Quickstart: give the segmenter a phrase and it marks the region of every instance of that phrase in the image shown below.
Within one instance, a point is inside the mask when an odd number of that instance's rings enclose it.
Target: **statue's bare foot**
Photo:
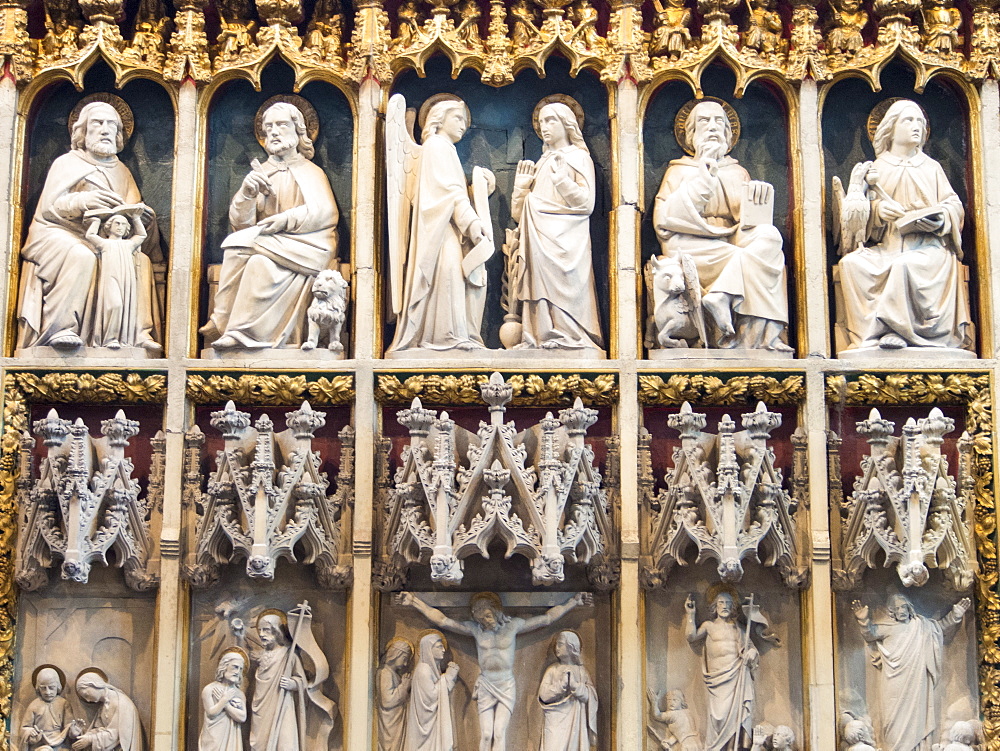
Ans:
[[[83,346],[83,341],[78,335],[71,333],[67,333],[52,338],[49,343],[49,345],[57,349],[73,349]]]
[[[208,339],[218,338],[222,332],[220,332],[213,320],[209,320],[206,324],[199,328],[198,333]]]
[[[559,344],[554,341],[545,341],[541,344],[541,348],[546,349],[550,349],[550,350],[559,348]]]
[[[766,350],[784,353],[789,353],[794,352],[793,348],[781,340],[777,339],[765,348]]]
[[[456,346],[456,349],[463,351],[471,351],[479,348],[472,342],[462,342]]]
[[[156,352],[162,350],[162,346],[157,342],[150,338],[147,338],[137,343],[138,346],[148,351],[152,352]]]
[[[239,346],[238,342],[231,336],[225,335],[216,340],[211,346],[215,349],[230,349]]]
[[[908,344],[904,339],[896,334],[892,333],[888,333],[881,337],[879,341],[879,347],[883,349],[887,349],[891,350],[907,348]]]
[[[120,342],[116,340],[111,340],[105,345],[108,349],[117,350],[121,348]]]

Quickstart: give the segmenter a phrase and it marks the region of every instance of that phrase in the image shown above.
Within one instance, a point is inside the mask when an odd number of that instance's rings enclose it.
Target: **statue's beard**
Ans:
[[[289,138],[280,138],[276,140],[268,140],[266,143],[266,149],[268,153],[274,155],[289,150],[294,150],[298,144],[298,140],[293,140]]]
[[[721,139],[704,139],[695,145],[695,153],[697,157],[702,158],[702,157],[714,159],[719,159],[724,155],[727,148],[725,141]]]
[[[94,140],[86,144],[86,148],[89,153],[101,157],[108,157],[116,155],[118,151],[114,143],[107,143],[102,141]]]

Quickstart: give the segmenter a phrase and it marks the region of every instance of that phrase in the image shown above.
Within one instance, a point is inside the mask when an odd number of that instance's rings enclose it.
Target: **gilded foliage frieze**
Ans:
[[[914,68],[918,91],[936,72],[949,71],[968,79],[981,79],[1000,72],[1000,14],[988,0],[976,0],[968,6],[949,0],[876,0],[869,11],[842,0],[834,0],[822,20],[813,2],[790,0],[790,24],[785,24],[780,10],[761,0],[742,4],[734,0],[655,0],[646,19],[638,0],[613,0],[607,25],[601,24],[594,0],[551,0],[489,1],[402,0],[393,24],[381,0],[358,2],[351,20],[336,0],[320,0],[306,17],[301,0],[218,0],[220,30],[215,39],[208,38],[203,0],[182,0],[171,18],[162,0],[142,0],[134,16],[123,23],[124,0],[45,0],[45,36],[40,39],[29,38],[25,0],[1,0],[0,5],[0,53],[18,82],[25,83],[43,70],[62,70],[79,86],[87,69],[100,56],[111,66],[119,80],[140,72],[178,82],[189,78],[199,83],[239,74],[258,84],[264,67],[277,55],[294,69],[298,86],[317,75],[354,85],[370,76],[383,84],[405,68],[423,73],[428,58],[441,53],[450,60],[454,75],[467,68],[477,70],[485,83],[498,86],[512,82],[519,71],[529,68],[542,73],[552,53],[568,59],[572,73],[591,68],[609,83],[628,77],[643,83],[681,77],[699,89],[702,72],[715,60],[724,59],[736,73],[739,92],[757,75],[767,74],[793,81],[808,77],[823,81],[843,75],[859,75],[877,84],[882,69],[894,58],[903,58]],[[874,40],[861,34],[872,21],[878,28]],[[121,28],[132,28],[131,39],[123,36]]]
[[[588,406],[604,406],[613,404],[619,395],[617,376],[613,374],[582,375],[578,374],[554,374],[546,376],[533,374],[529,375],[511,375],[505,379],[513,389],[512,406],[541,407],[571,404],[577,396]],[[489,382],[489,374],[440,375],[436,374],[413,375],[402,379],[392,374],[380,374],[376,376],[375,400],[384,405],[407,404],[418,396],[423,404],[461,405],[482,403],[480,386]]]
[[[997,547],[996,508],[994,489],[994,428],[989,376],[984,374],[968,374],[895,373],[883,375],[865,374],[854,377],[828,376],[825,395],[829,405],[877,406],[886,405],[956,405],[965,407],[965,430],[972,439],[975,507],[975,538],[980,568],[975,586],[980,663],[979,680],[981,710],[988,751],[1000,750],[1000,603]],[[838,439],[834,437],[830,444],[831,470],[839,464]],[[839,472],[830,472],[831,490],[841,482]],[[837,499],[836,494],[831,499],[832,508]]]
[[[686,402],[696,403],[703,406],[713,405],[722,406],[739,405],[762,401],[771,406],[796,405],[805,399],[805,380],[803,375],[791,375],[781,378],[763,375],[735,375],[727,377],[720,377],[697,374],[674,374],[666,378],[656,375],[639,375],[639,399],[644,406],[678,406]]]
[[[304,375],[272,375],[246,374],[239,376],[190,374],[187,378],[186,391],[189,400],[195,405],[216,404],[231,400],[239,404],[255,406],[289,406],[307,399],[311,404],[329,406],[349,404],[353,401],[355,393],[353,375],[344,374],[310,380]]]
[[[18,510],[15,503],[22,433],[29,428],[29,405],[34,403],[111,404],[154,404],[164,402],[166,397],[166,377],[159,374],[145,375],[137,373],[80,373],[72,372],[39,374],[30,372],[7,372],[3,382],[3,432],[0,438],[0,747],[7,747],[13,689],[14,632],[16,627],[17,593],[14,584],[14,571]]]

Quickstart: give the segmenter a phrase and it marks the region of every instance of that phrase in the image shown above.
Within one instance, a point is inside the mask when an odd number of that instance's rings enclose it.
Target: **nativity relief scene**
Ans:
[[[1000,10],[986,0],[174,0],[0,0],[0,233],[6,266],[0,371],[0,746],[32,751],[1000,751],[1000,624],[995,421],[1000,287],[991,250],[1000,240]]]

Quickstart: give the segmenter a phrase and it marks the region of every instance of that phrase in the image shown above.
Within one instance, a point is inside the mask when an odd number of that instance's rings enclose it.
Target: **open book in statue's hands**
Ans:
[[[942,209],[938,206],[917,209],[907,212],[895,220],[896,226],[901,235],[931,231],[919,226],[918,222],[925,220],[940,227],[944,217]]]

